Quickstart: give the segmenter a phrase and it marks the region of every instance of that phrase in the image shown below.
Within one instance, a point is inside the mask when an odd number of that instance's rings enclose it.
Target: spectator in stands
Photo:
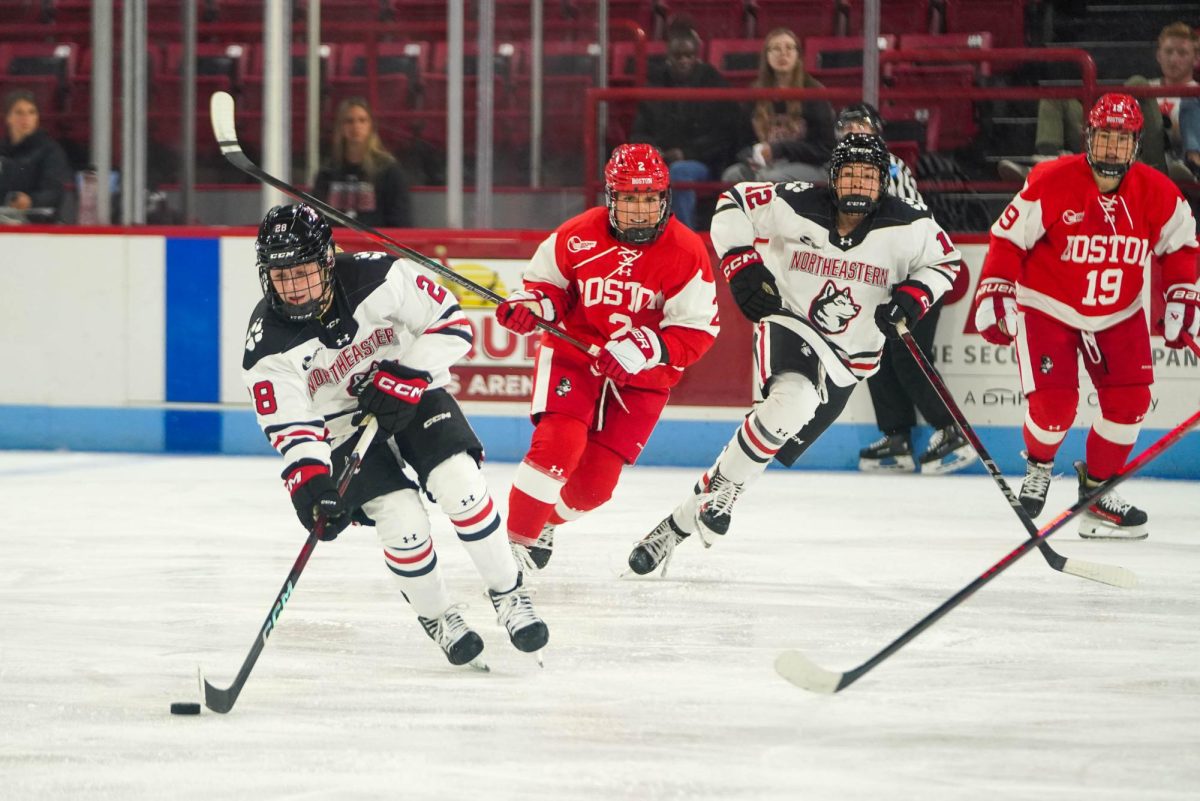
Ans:
[[[709,180],[731,161],[737,147],[737,109],[734,103],[690,101],[653,101],[639,104],[630,142],[653,144],[659,149],[668,165],[672,184]],[[724,88],[729,85],[716,69],[699,59],[700,39],[691,27],[676,27],[669,32],[665,65],[650,70],[646,80],[649,86],[667,88]],[[693,190],[675,188],[673,195],[673,212],[683,223],[693,230],[697,228],[696,195]]]
[[[332,154],[314,178],[314,194],[336,208],[365,224],[377,227],[408,227],[412,225],[408,188],[399,162],[381,143],[368,102],[360,97],[350,97],[338,106],[332,137]]]
[[[0,145],[0,204],[20,212],[30,220],[55,222],[59,220],[59,210],[64,194],[64,185],[73,179],[63,148],[44,131],[39,129],[39,110],[33,94],[25,90],[13,90],[4,99],[4,118],[7,130],[7,137]]]
[[[833,111],[829,103],[822,101],[777,100],[756,102],[751,122],[758,143],[739,154],[739,162],[727,168],[722,175],[722,180],[733,183],[751,180],[824,182],[827,178],[827,164],[834,144]],[[775,28],[765,37],[758,76],[751,88],[824,88],[821,84],[806,73],[799,38],[788,28]]]
[[[1193,98],[1167,97],[1146,97],[1139,100],[1145,122],[1138,159],[1178,180],[1191,180],[1185,139],[1196,142],[1200,152],[1200,100]],[[1195,31],[1184,22],[1175,22],[1163,28],[1158,37],[1156,58],[1163,76],[1149,80],[1137,74],[1126,81],[1126,86],[1196,86],[1193,73],[1200,61],[1200,42]],[[1038,118],[1034,162],[1049,160],[1065,154],[1083,152],[1083,107],[1077,100],[1040,100],[1038,106]],[[1003,159],[998,164],[999,175],[1008,180],[1024,180],[1032,167]],[[1200,170],[1200,153],[1195,160]]]

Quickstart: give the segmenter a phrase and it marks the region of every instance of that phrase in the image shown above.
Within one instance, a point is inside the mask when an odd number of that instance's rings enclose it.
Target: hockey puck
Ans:
[[[170,705],[170,713],[176,715],[199,715],[201,711],[201,704],[190,702],[177,702]]]

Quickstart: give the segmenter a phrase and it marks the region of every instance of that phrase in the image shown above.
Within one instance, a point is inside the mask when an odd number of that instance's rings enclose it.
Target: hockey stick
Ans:
[[[1092,489],[1040,530],[1035,537],[1024,542],[861,665],[844,672],[836,672],[820,667],[796,650],[785,651],[775,660],[775,669],[785,679],[796,686],[816,692],[831,694],[846,688],[885,660],[1000,574],[1033,548],[1060,529],[1102,496],[1133,475],[1172,446],[1200,421],[1200,411],[1196,413],[1148,447],[1142,454],[1106,482]]]
[[[1038,527],[1012,491],[1001,472],[946,386],[940,375],[921,350],[906,324],[902,320],[896,327],[903,342],[961,431],[974,449],[990,475],[1024,526],[1030,537],[1037,538]],[[1046,543],[1042,541],[1038,547],[1048,565],[1058,571],[1117,587],[1128,588],[1135,586],[1137,581],[1135,574],[1124,568],[1063,557]]]
[[[260,633],[231,685],[225,689],[216,688],[200,675],[204,704],[212,711],[223,714],[229,712],[236,702],[241,690],[264,647],[293,591],[320,537],[324,533],[326,518],[322,514],[317,520],[314,529],[305,542],[267,616]],[[337,488],[340,495],[344,495],[365,454],[376,434],[379,425],[373,417],[369,415],[338,479]]]
[[[437,274],[497,304],[504,302],[505,297],[455,272],[439,262],[420,253],[373,228],[353,218],[315,197],[266,172],[247,157],[241,147],[237,137],[234,98],[224,91],[213,92],[210,101],[210,117],[215,138],[226,160],[241,171],[319,210],[328,217],[344,226],[355,230],[382,244],[395,255],[408,258]],[[551,323],[538,319],[536,323],[537,327],[595,357],[601,354],[600,346],[585,343]]]

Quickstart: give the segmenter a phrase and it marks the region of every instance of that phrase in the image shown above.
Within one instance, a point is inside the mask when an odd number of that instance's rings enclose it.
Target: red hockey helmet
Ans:
[[[648,144],[621,144],[614,150],[605,168],[606,196],[610,225],[616,238],[620,241],[632,244],[647,244],[657,239],[668,222],[671,202],[669,169],[656,148]],[[642,216],[633,204],[621,201],[620,195],[654,193],[658,195],[658,215],[656,219],[637,219]]]
[[[1117,93],[1108,93],[1100,97],[1088,114],[1087,123],[1087,161],[1095,172],[1105,177],[1116,178],[1123,176],[1137,156],[1144,122],[1143,114],[1137,101],[1129,95]],[[1094,156],[1095,135],[1098,131],[1107,131],[1130,134],[1133,139],[1133,149],[1127,160],[1119,162],[1104,161]]]

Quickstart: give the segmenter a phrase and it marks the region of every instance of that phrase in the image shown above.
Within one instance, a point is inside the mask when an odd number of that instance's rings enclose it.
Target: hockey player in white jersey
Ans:
[[[741,183],[720,195],[710,230],[714,247],[721,258],[721,269],[742,312],[755,324],[754,370],[756,384],[764,400],[752,409],[717,459],[684,501],[635,547],[628,560],[633,572],[646,575],[668,560],[676,544],[696,531],[707,546],[730,529],[732,506],[749,482],[761,473],[773,457],[789,467],[840,414],[856,384],[877,370],[887,333],[894,334],[898,321],[912,326],[953,283],[962,256],[924,206],[886,195],[888,152],[878,136],[850,133],[834,148],[828,189],[803,183]]]
[[[412,605],[424,630],[456,665],[475,662],[483,648],[482,638],[466,624],[447,592],[430,535],[430,522],[420,496],[421,489],[444,510],[486,585],[499,621],[518,650],[535,653],[547,643],[548,627],[536,616],[479,465],[484,449],[448,390],[449,368],[471,348],[472,330],[452,294],[409,262],[380,253],[336,254],[329,223],[315,209],[302,204],[273,207],[264,218],[255,244],[263,297],[251,316],[243,363],[244,378],[264,434],[287,463],[282,475],[301,524],[311,532],[320,513],[327,517],[324,539],[333,539],[352,522],[375,526],[387,568],[397,576],[402,595]],[[341,497],[333,480],[348,456],[357,420],[373,413],[383,433],[366,452],[359,472]],[[416,483],[403,471],[405,463],[416,473]]]

